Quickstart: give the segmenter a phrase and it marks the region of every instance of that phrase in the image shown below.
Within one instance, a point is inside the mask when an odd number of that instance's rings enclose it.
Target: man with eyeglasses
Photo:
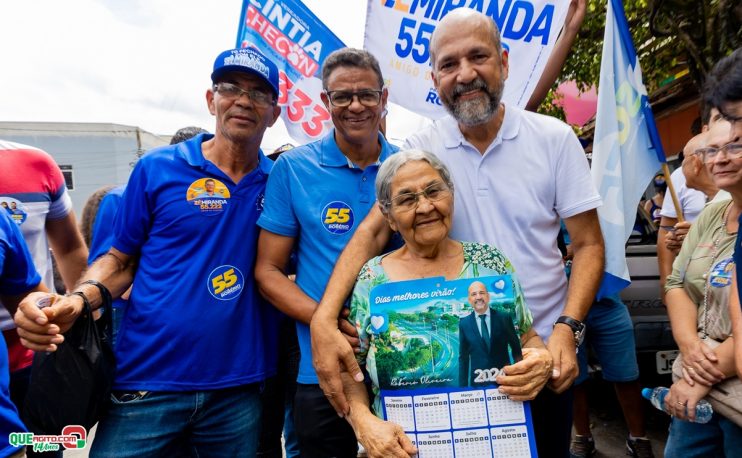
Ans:
[[[36,305],[37,296],[29,295],[15,314],[20,336],[32,350],[53,351],[65,341],[62,335],[82,312],[84,295],[96,309],[101,306],[107,292],[115,299],[134,283],[119,331],[115,351],[117,367],[109,410],[99,423],[90,456],[140,457],[145,456],[255,456],[260,425],[260,388],[263,381],[275,372],[275,311],[262,302],[252,277],[258,233],[256,223],[261,211],[265,187],[272,164],[259,149],[264,133],[278,118],[278,68],[257,50],[245,48],[225,51],[216,58],[211,76],[213,84],[206,92],[207,109],[216,117],[215,134],[202,133],[186,141],[154,150],[136,162],[114,223],[112,248],[91,266],[72,296],[58,297],[54,305],[40,310]],[[195,198],[211,181],[220,193],[208,198]]]
[[[322,69],[322,100],[331,116],[334,129],[321,140],[293,149],[279,156],[268,182],[264,210],[258,222],[262,229],[259,241],[255,275],[261,291],[268,301],[296,321],[301,354],[297,389],[294,406],[295,424],[302,456],[356,456],[357,444],[353,431],[348,423],[337,415],[320,388],[313,366],[308,324],[322,295],[337,258],[360,223],[375,204],[374,184],[379,164],[398,149],[386,141],[379,128],[386,111],[387,93],[379,65],[375,57],[362,49],[343,48],[327,56]],[[296,253],[296,282],[290,281],[285,274],[293,249]],[[352,325],[343,319],[339,328],[350,336],[356,334]]]
[[[541,456],[567,456],[570,442],[572,399],[569,389],[577,374],[576,347],[584,329],[583,321],[596,295],[603,272],[604,250],[596,209],[602,203],[590,177],[588,164],[581,145],[569,126],[555,119],[527,112],[500,101],[508,68],[508,53],[502,49],[496,24],[487,16],[467,8],[459,8],[448,13],[439,23],[431,38],[430,48],[433,82],[443,103],[450,115],[408,138],[405,146],[434,152],[450,169],[457,189],[451,238],[489,243],[500,247],[511,260],[521,279],[527,304],[534,316],[534,328],[546,341],[554,362],[554,374],[549,384],[550,390],[543,390],[532,403],[537,447]],[[332,331],[332,315],[350,291],[355,275],[366,260],[377,254],[389,234],[380,212],[373,212],[374,217],[362,226],[341,258],[312,324],[312,335],[316,344],[324,350],[316,362],[328,395],[342,413],[348,412],[337,373],[338,357],[354,376],[361,375],[350,350]],[[571,280],[568,287],[556,241],[562,218],[573,237],[574,256]],[[539,364],[531,358],[524,358],[512,371],[516,373],[525,365]]]

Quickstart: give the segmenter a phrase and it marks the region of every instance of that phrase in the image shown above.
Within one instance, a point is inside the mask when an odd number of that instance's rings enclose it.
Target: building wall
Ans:
[[[71,166],[73,186],[69,191],[76,214],[79,218],[85,203],[89,196],[98,189],[107,185],[122,185],[126,183],[133,165],[137,159],[138,144],[136,127],[112,124],[58,123],[0,123],[0,139],[28,145],[44,150],[51,155],[60,167]],[[167,139],[139,130],[139,138],[143,151],[168,143]]]
[[[667,157],[675,156],[682,151],[685,145],[693,136],[691,129],[693,122],[700,117],[700,107],[696,100],[685,105],[664,113],[660,116],[656,117],[656,123],[665,153]]]

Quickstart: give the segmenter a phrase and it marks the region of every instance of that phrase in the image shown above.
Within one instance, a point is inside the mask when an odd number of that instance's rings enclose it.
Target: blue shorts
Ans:
[[[607,297],[593,303],[586,320],[586,337],[578,353],[579,375],[575,381],[575,385],[582,383],[588,378],[588,344],[593,351],[601,365],[603,379],[612,382],[627,382],[637,380],[639,376],[639,371],[636,355],[633,325],[627,307],[616,297]]]

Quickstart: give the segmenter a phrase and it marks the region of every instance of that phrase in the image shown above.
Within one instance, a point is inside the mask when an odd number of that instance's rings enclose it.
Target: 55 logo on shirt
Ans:
[[[352,229],[354,222],[354,216],[352,208],[344,202],[340,201],[334,201],[327,204],[322,210],[321,215],[322,224],[331,234],[341,235],[347,233]]]
[[[231,300],[237,297],[241,294],[244,283],[244,278],[240,270],[233,266],[229,265],[224,265],[214,269],[211,273],[207,284],[210,294],[218,300]]]

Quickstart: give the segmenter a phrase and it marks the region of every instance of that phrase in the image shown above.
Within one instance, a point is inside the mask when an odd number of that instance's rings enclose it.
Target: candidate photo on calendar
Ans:
[[[472,311],[459,320],[459,347],[458,352],[459,386],[474,386],[492,383],[493,379],[503,367],[509,365],[522,358],[519,338],[516,331],[510,311],[494,307],[491,303],[491,294],[487,286],[483,281],[476,280],[469,283],[467,300]],[[504,279],[497,280],[502,283],[504,288]]]
[[[516,309],[518,292],[510,274],[449,281],[435,281],[419,280],[388,283],[373,289],[370,296],[368,333],[371,337],[367,367],[378,379],[379,387],[384,390],[403,390],[439,387],[459,387],[495,385],[494,380],[501,368],[522,359]]]

